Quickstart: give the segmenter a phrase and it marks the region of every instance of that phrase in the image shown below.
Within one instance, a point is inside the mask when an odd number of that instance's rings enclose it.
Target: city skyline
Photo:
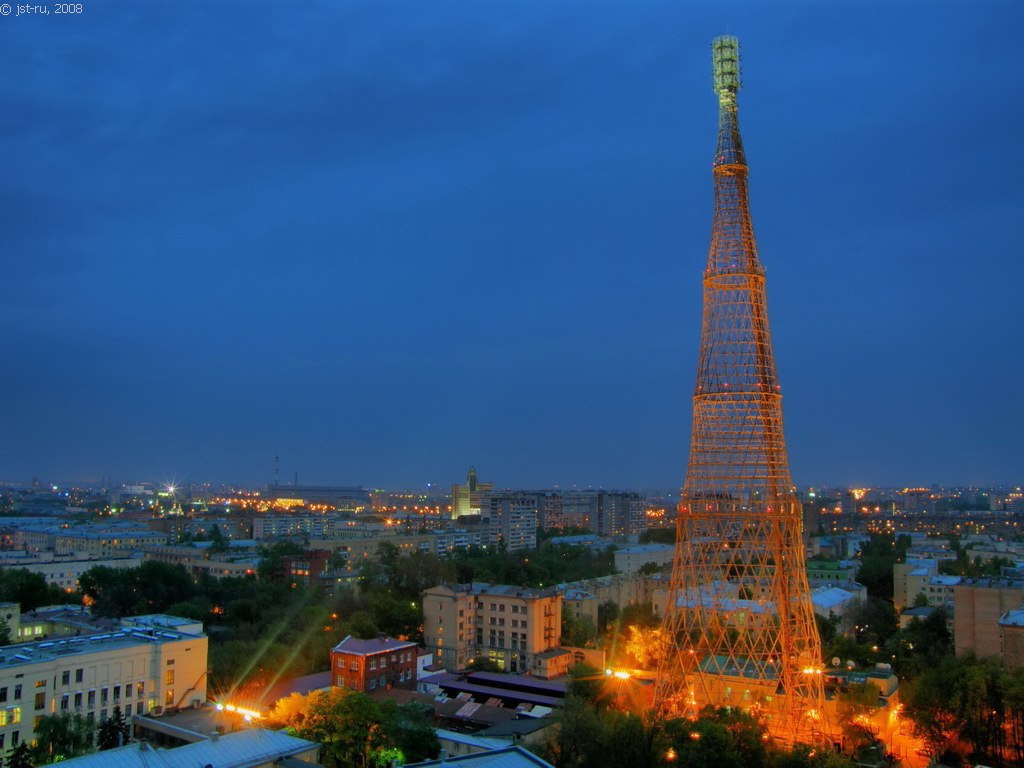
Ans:
[[[709,242],[714,112],[706,80],[710,39],[727,31],[740,37],[755,87],[745,94],[743,131],[752,168],[752,215],[765,267],[794,484],[887,486],[1015,483],[1024,463],[1023,328],[1015,311],[1024,270],[1014,230],[1024,156],[1012,138],[1024,124],[1024,71],[1014,38],[1024,14],[1014,3],[921,4],[778,8],[608,4],[502,9],[457,2],[433,9],[372,3],[343,9],[265,8],[247,17],[227,8],[91,8],[80,18],[6,18],[1,96],[9,106],[0,124],[3,267],[0,480],[131,478],[270,483],[278,455],[282,480],[411,488],[460,482],[470,464],[497,487],[679,487],[685,470],[700,314],[700,277]]]

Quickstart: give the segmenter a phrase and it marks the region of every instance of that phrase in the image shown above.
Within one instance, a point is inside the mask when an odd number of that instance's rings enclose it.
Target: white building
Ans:
[[[196,706],[206,701],[206,684],[208,639],[203,633],[188,633],[169,628],[170,623],[196,631],[196,623],[172,617],[155,616],[126,618],[122,629],[104,633],[0,646],[0,754],[34,737],[34,723],[37,716],[66,713],[79,714],[97,723],[111,716],[116,705],[126,714],[162,713],[166,708]]]

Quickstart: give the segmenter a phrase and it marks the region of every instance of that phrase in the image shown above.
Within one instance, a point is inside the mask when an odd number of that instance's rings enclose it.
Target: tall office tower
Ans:
[[[738,124],[737,97],[740,86],[738,39],[726,35],[713,41],[714,88],[719,100],[718,146],[714,166],[715,210],[711,245],[703,283],[703,324],[694,403],[690,457],[679,509],[670,598],[663,625],[671,643],[656,684],[656,704],[665,714],[694,715],[705,704],[749,709],[764,717],[772,735],[785,741],[812,741],[821,730],[824,702],[821,649],[805,571],[801,534],[801,508],[791,482],[783,433],[781,399],[767,318],[764,270],[758,257],[748,206],[747,167]]]
[[[451,519],[455,520],[462,515],[480,515],[482,507],[484,495],[493,489],[493,483],[479,483],[475,467],[470,467],[465,485],[452,485],[452,500]]]

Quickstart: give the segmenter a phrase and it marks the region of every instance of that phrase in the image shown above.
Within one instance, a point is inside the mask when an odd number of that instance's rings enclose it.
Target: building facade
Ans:
[[[510,551],[536,547],[537,519],[536,498],[522,492],[508,494],[489,494],[485,499],[489,517],[491,542],[496,546],[502,544]]]
[[[423,591],[424,645],[447,670],[456,671],[467,669],[475,658],[487,658],[503,671],[517,673],[529,672],[542,677],[552,676],[553,664],[550,660],[557,650],[561,631],[562,597],[557,590],[474,583],[470,584],[445,584]]]
[[[396,687],[415,688],[417,664],[417,646],[414,642],[402,641],[386,636],[365,640],[348,636],[331,651],[332,685],[366,693],[376,690]]]
[[[1020,609],[1024,606],[1024,580],[979,578],[975,579],[964,579],[954,587],[954,607],[953,611],[954,645],[958,656],[973,652],[976,656],[1000,658],[1002,653],[1001,642],[1000,620],[1006,613]]]
[[[34,724],[38,715],[79,714],[98,724],[112,715],[116,705],[126,714],[162,714],[166,709],[196,706],[205,702],[208,641],[205,635],[176,631],[147,621],[147,616],[124,620],[132,624],[112,632],[17,644],[0,648],[0,753],[6,752],[21,742],[35,739]]]

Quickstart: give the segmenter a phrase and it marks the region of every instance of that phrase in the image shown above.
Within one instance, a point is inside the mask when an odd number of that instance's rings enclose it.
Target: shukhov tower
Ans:
[[[726,36],[713,41],[714,88],[719,100],[718,142],[713,174],[715,205],[712,241],[703,283],[703,324],[693,411],[692,437],[688,468],[680,503],[670,598],[663,625],[669,646],[656,687],[656,705],[668,715],[693,715],[705,704],[745,708],[765,718],[772,733],[786,741],[811,739],[820,728],[824,702],[820,645],[805,570],[801,537],[802,515],[791,481],[782,426],[781,397],[768,324],[764,270],[758,257],[748,205],[747,166],[739,129],[737,104],[740,76],[737,38]]]

